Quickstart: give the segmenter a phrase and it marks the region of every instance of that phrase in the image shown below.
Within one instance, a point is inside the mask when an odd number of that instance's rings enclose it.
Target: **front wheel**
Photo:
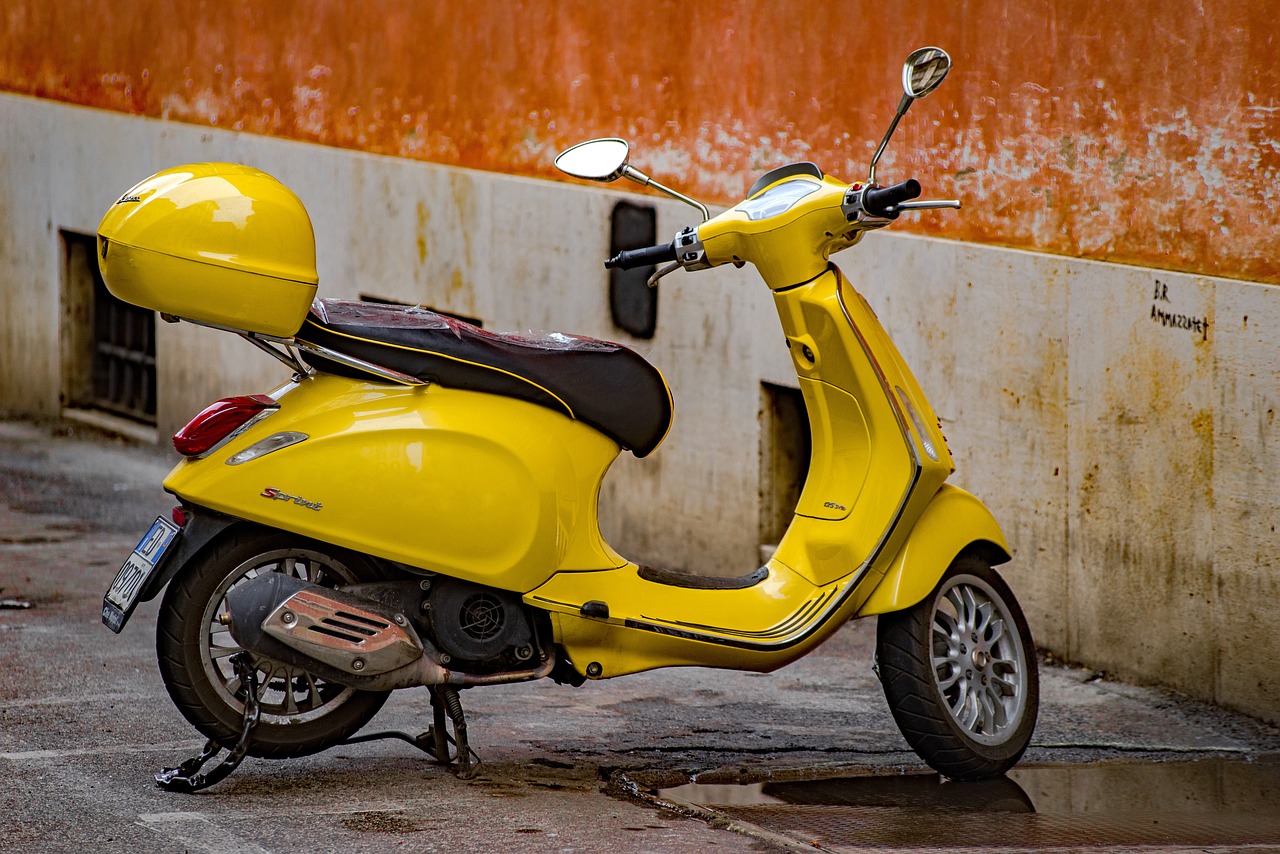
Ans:
[[[1024,615],[1006,583],[987,562],[970,554],[955,559],[932,592],[920,604],[878,617],[877,660],[880,679],[892,713],[908,743],[926,763],[953,780],[977,780],[1001,775],[1016,763],[1030,742],[1038,711],[1038,672],[1033,643]]]

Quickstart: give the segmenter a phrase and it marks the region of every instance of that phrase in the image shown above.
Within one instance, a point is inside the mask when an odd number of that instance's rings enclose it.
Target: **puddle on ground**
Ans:
[[[1280,756],[1255,759],[1210,759],[1175,762],[1102,762],[1083,765],[1023,765],[998,780],[955,784],[936,775],[875,776],[734,785],[691,784],[659,791],[661,799],[702,807],[827,850],[863,850],[869,848],[993,848],[1103,847],[1149,845],[1239,845],[1280,843]]]

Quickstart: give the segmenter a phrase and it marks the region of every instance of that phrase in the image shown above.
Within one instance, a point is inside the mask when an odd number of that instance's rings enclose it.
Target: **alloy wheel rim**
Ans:
[[[968,737],[983,744],[995,745],[1007,742],[1022,721],[1028,687],[1028,670],[1025,650],[1015,622],[1005,601],[988,583],[974,576],[960,575],[949,580],[936,596],[930,625],[932,644],[931,667],[935,685],[952,719]]]
[[[243,714],[244,703],[237,693],[242,691],[242,685],[231,663],[231,656],[242,650],[220,619],[228,610],[226,598],[231,589],[265,572],[283,572],[307,582],[328,586],[353,583],[358,581],[347,567],[335,559],[310,550],[286,549],[261,553],[240,564],[226,576],[211,597],[201,617],[200,660],[206,677],[221,700],[238,714]],[[350,699],[356,689],[326,681],[302,669],[279,663],[255,654],[253,660],[257,673],[260,722],[280,725],[310,722],[331,713]]]

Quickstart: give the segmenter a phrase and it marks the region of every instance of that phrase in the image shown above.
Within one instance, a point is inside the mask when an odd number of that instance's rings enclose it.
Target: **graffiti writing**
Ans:
[[[1207,341],[1210,322],[1208,318],[1188,315],[1165,309],[1159,303],[1171,303],[1168,284],[1157,279],[1155,284],[1150,315],[1152,321],[1158,323],[1164,328],[1186,330],[1198,335]]]

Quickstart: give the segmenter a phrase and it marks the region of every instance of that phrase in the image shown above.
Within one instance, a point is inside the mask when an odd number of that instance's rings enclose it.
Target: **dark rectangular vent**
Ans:
[[[99,272],[96,240],[93,235],[61,231],[64,259],[61,327],[63,370],[62,398],[64,405],[73,408],[102,410],[150,425],[155,425],[157,409],[156,323],[154,311],[123,302],[109,292]]]
[[[151,424],[156,421],[156,366],[155,315],[153,311],[128,304],[113,297],[99,278],[95,284],[94,315],[93,404],[108,411]]]

